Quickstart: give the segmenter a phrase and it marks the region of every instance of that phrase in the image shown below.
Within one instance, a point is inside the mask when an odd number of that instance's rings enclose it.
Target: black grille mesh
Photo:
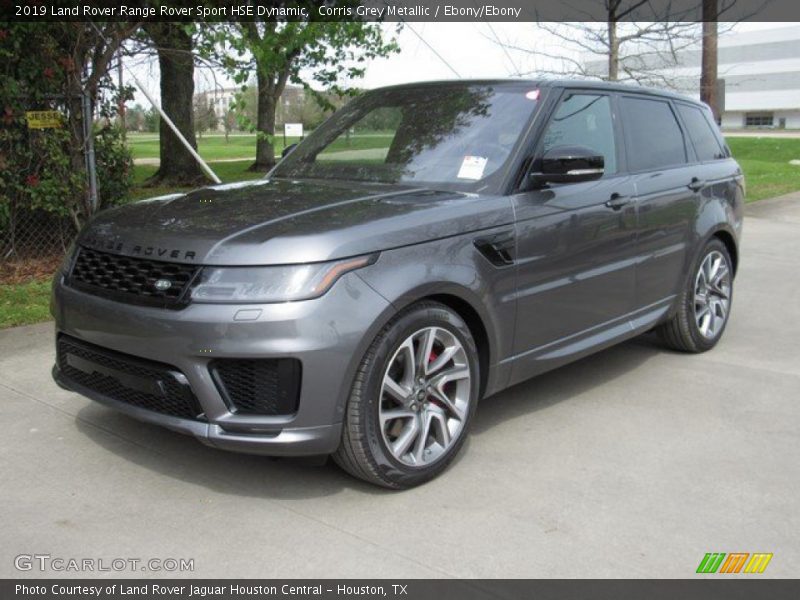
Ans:
[[[78,252],[68,280],[69,285],[90,293],[132,303],[144,304],[175,308],[182,308],[188,300],[186,290],[196,274],[199,266],[179,264],[122,256],[81,247]],[[171,282],[171,286],[165,290],[159,290],[154,287],[155,282],[162,279]]]
[[[83,343],[62,335],[57,342],[57,365],[65,378],[109,398],[137,407],[172,416],[190,419],[200,419],[201,409],[188,384],[181,384],[172,373],[178,373],[177,369],[158,363],[144,360]]]
[[[299,397],[301,368],[299,360],[285,358],[283,359],[224,359],[213,361],[211,368],[221,392],[232,411],[238,414],[269,415],[291,415],[297,411]]]

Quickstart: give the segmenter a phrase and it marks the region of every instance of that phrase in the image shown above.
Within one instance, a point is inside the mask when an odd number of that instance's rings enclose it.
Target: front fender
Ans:
[[[494,266],[476,248],[473,242],[476,236],[485,236],[504,230],[499,228],[480,232],[392,250],[383,253],[375,264],[358,271],[360,277],[391,304],[394,313],[386,316],[386,323],[400,310],[420,300],[433,297],[457,299],[456,304],[466,303],[480,319],[487,336],[489,370],[486,389],[487,396],[505,386],[507,375],[496,367],[499,362],[511,354],[513,346],[513,335],[516,322],[516,304],[514,298],[516,267],[512,265],[501,267]]]

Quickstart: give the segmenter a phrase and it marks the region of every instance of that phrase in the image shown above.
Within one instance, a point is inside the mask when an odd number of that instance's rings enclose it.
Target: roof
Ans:
[[[671,98],[698,105],[703,105],[698,100],[676,92],[626,83],[577,79],[545,79],[499,78],[497,79],[458,79],[427,81],[394,85],[378,88],[374,90],[393,89],[399,89],[411,87],[449,85],[456,84],[510,86],[528,85],[543,88],[580,87],[587,89],[593,89],[622,92],[633,92]]]

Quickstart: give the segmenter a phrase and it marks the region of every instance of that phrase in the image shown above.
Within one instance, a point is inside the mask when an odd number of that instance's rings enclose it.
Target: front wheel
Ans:
[[[697,353],[706,351],[714,347],[721,337],[727,324],[730,312],[733,292],[733,269],[729,252],[721,240],[714,238],[704,248],[694,266],[691,276],[686,283],[679,298],[676,313],[671,320],[659,326],[658,332],[662,340],[670,347],[680,351]]]
[[[467,325],[456,313],[440,303],[423,302],[406,309],[391,321],[378,335],[366,353],[358,370],[346,410],[342,442],[333,457],[337,464],[354,476],[381,486],[398,489],[413,487],[434,478],[448,466],[463,444],[477,401],[479,390],[479,365],[475,343]]]

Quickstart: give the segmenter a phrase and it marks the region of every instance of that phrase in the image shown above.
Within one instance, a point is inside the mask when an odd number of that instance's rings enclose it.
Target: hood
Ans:
[[[323,261],[363,254],[455,235],[511,222],[509,198],[480,196],[395,185],[346,182],[297,181],[265,179],[211,187],[145,200],[102,212],[88,224],[79,237],[79,244],[117,254],[150,258],[161,261],[213,265],[273,265]]]

